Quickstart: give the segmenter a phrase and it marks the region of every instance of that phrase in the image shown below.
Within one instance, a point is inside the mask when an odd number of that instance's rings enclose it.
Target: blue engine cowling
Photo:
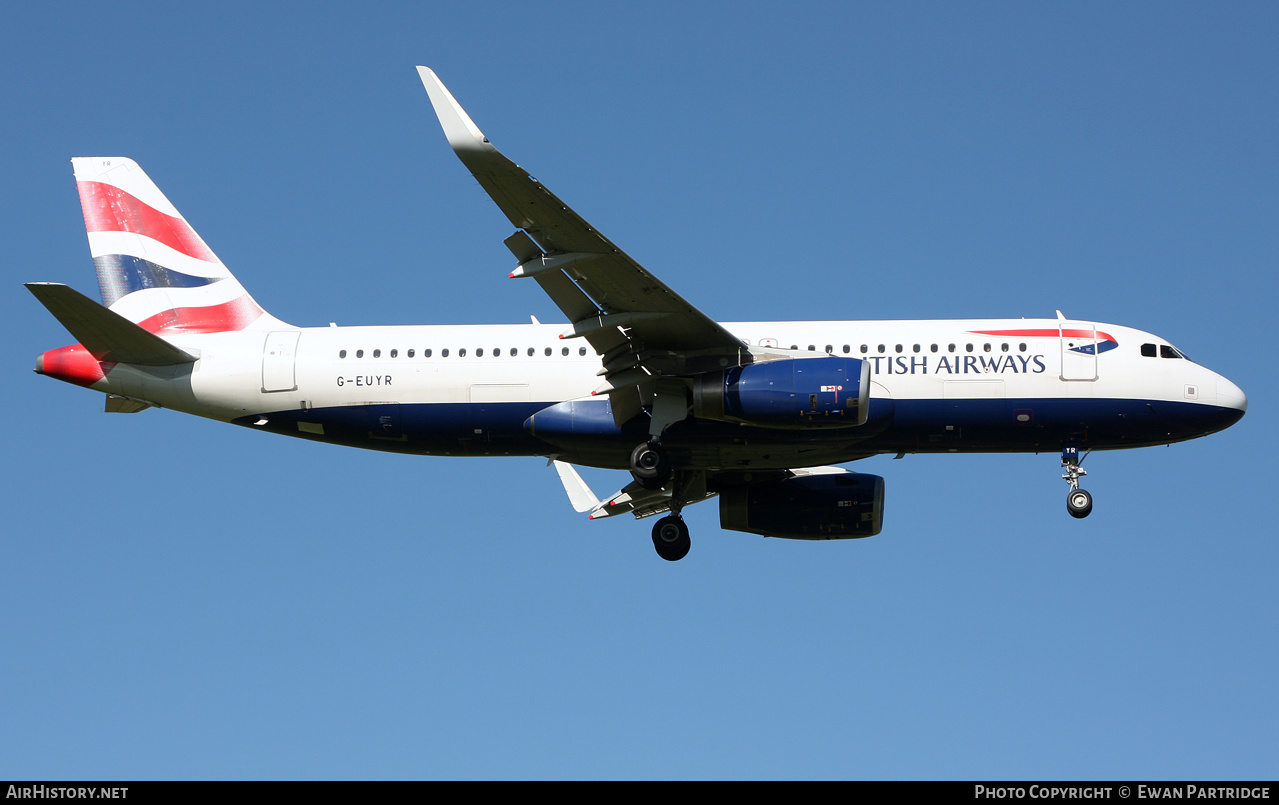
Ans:
[[[884,502],[884,480],[879,476],[847,472],[793,477],[778,481],[726,488],[719,493],[721,527],[725,529],[791,539],[848,539],[874,536],[881,531]]]
[[[758,426],[787,428],[820,426],[833,427],[849,427],[865,424],[869,412],[870,364],[855,358],[823,357],[767,361],[705,374],[696,378],[693,391],[694,416],[716,420],[742,422]]]

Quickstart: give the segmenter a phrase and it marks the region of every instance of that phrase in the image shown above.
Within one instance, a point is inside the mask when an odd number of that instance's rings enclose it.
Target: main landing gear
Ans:
[[[636,446],[630,457],[630,469],[634,479],[646,489],[655,490],[662,489],[671,478],[671,463],[666,451],[659,441],[653,440]]]
[[[1061,476],[1070,484],[1070,490],[1067,497],[1067,511],[1073,517],[1080,519],[1086,517],[1091,513],[1093,506],[1092,496],[1085,490],[1079,488],[1079,478],[1088,473],[1080,467],[1083,459],[1078,455],[1078,448],[1072,445],[1063,447],[1061,458],[1061,463],[1067,472]]]
[[[653,544],[659,556],[668,561],[677,561],[685,557],[691,548],[689,530],[680,513],[682,506],[680,483],[675,483],[672,488],[671,505],[671,514],[660,518],[652,529]],[[674,476],[668,454],[660,442],[655,439],[636,446],[630,457],[630,469],[635,480],[647,490],[661,490],[672,482]]]
[[[673,514],[661,518],[655,525],[652,532],[653,544],[659,556],[663,559],[669,561],[677,561],[685,557],[691,548],[691,541],[688,528],[680,515]]]

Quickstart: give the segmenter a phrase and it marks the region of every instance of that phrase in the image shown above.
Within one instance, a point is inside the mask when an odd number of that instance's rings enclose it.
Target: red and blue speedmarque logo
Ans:
[[[1070,351],[1088,355],[1095,355],[1110,351],[1118,346],[1117,340],[1110,334],[1090,328],[1055,328],[1053,329],[1023,329],[976,331],[969,331],[975,334],[1009,337],[1059,337],[1063,339],[1072,339],[1081,343],[1066,348]]]

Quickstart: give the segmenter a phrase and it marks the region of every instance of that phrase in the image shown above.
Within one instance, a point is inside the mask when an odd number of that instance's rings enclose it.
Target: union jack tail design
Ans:
[[[135,162],[121,157],[81,157],[72,160],[90,246],[103,305],[154,334],[203,333],[288,327],[265,312]]]

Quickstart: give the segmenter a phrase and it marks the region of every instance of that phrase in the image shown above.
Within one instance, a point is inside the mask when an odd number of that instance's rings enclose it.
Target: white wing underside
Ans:
[[[609,498],[600,501],[572,465],[558,460],[552,461],[573,507],[578,513],[589,512],[590,520],[630,513],[638,519],[670,511],[674,489],[650,490],[636,482],[632,482]],[[707,470],[688,473],[680,495],[684,506],[714,497],[716,493],[708,492],[706,486]],[[820,466],[789,470],[791,476],[804,476],[849,473],[841,467]]]

